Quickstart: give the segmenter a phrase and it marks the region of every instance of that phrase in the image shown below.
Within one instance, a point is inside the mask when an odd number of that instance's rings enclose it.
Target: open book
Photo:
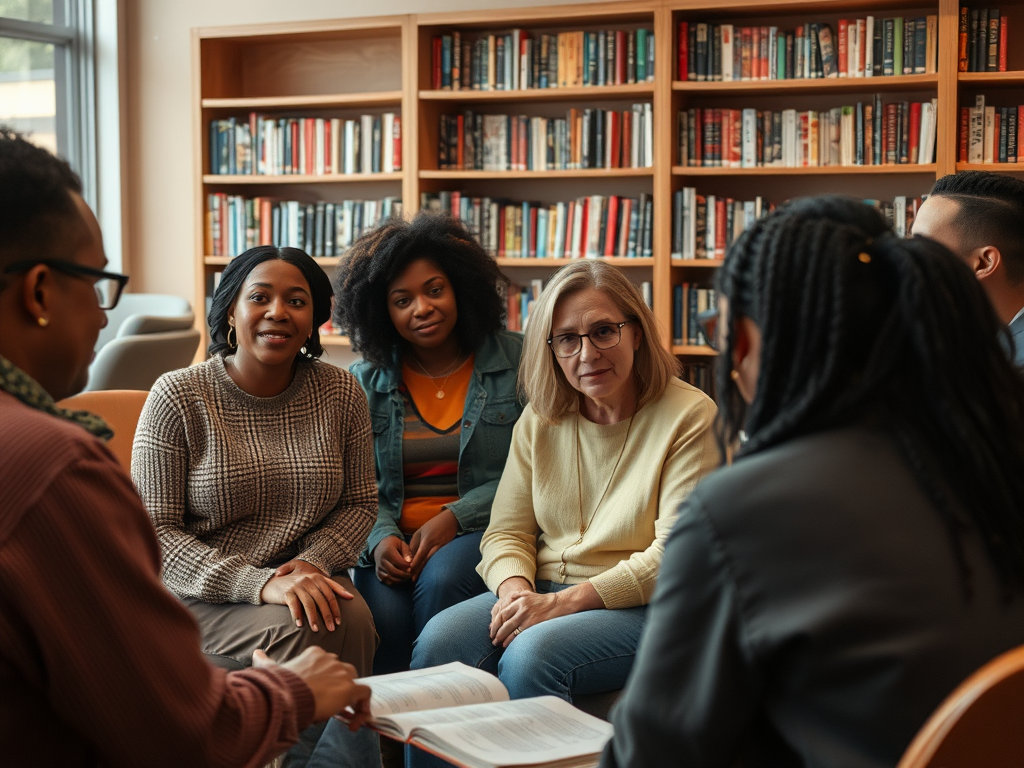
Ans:
[[[597,765],[603,747],[614,731],[610,724],[581,711],[561,699],[549,696],[510,701],[506,689],[495,676],[458,662],[441,666],[360,679],[372,689],[370,727],[389,737],[410,743],[465,768],[510,768],[514,766],[535,766],[547,768],[580,768]]]

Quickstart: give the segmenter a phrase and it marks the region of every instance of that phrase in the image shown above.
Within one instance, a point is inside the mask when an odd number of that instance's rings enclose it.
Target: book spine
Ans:
[[[998,71],[999,34],[1000,22],[1000,11],[992,8],[989,12],[987,44],[987,54],[985,71],[991,72]]]

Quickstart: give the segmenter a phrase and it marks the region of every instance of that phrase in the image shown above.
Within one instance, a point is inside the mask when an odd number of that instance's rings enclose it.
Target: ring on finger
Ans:
[[[518,636],[521,632],[522,631],[520,627],[516,627],[513,631],[513,636]]]

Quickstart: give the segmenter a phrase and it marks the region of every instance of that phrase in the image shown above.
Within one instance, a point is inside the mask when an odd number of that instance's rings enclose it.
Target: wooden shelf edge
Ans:
[[[495,259],[499,267],[537,267],[560,266],[585,261],[599,261],[622,267],[652,267],[655,260],[651,257],[623,257],[577,258],[533,258],[499,257]]]
[[[1020,70],[1015,71],[995,72],[958,72],[957,80],[961,83],[972,84],[1013,85],[1024,84],[1024,71]]]
[[[203,183],[207,185],[234,185],[238,184],[255,185],[300,184],[336,184],[381,181],[401,181],[404,174],[400,171],[391,173],[302,175],[298,174],[266,175],[256,174],[239,174],[235,175],[215,174],[203,174]]]
[[[402,91],[379,92],[333,94],[268,97],[203,98],[200,105],[205,109],[266,109],[300,107],[366,106],[383,105],[401,105]]]
[[[327,346],[350,347],[351,343],[350,339],[346,336],[335,334],[330,334],[321,332],[320,336],[321,344],[326,347]]]
[[[420,179],[460,180],[483,179],[579,178],[609,177],[646,177],[655,175],[653,167],[634,168],[588,169],[535,171],[463,171],[441,170],[421,170],[418,175]]]
[[[676,355],[692,356],[697,357],[717,357],[718,353],[709,347],[704,345],[673,345],[672,349],[672,353]]]
[[[938,73],[881,77],[841,78],[816,78],[734,81],[673,81],[673,91],[696,93],[786,91],[831,92],[861,91],[868,90],[878,91],[903,90],[937,86],[939,77]]]
[[[690,259],[670,258],[670,267],[697,268],[708,268],[712,269],[717,268],[724,262],[720,259],[710,259],[706,258],[698,259]]]
[[[218,256],[212,256],[206,255],[203,260],[204,265],[209,266],[225,266],[232,261],[234,257]],[[339,264],[341,257],[314,257],[314,261],[322,267],[334,267]]]
[[[673,166],[672,171],[673,176],[745,176],[812,175],[908,174],[925,173],[935,175],[937,167],[935,163],[925,164],[872,165],[856,166],[766,167],[746,168]]]
[[[993,172],[1012,172],[1017,173],[1024,172],[1024,162],[1010,163],[969,163],[957,162],[955,168],[957,172],[975,170]]]
[[[541,101],[556,100],[561,101],[573,98],[592,100],[638,96],[654,96],[655,83],[646,83],[603,86],[585,86],[566,88],[534,88],[528,89],[487,91],[467,89],[455,90],[420,90],[418,96],[421,101],[447,102],[452,101],[462,103],[469,102],[510,101]]]

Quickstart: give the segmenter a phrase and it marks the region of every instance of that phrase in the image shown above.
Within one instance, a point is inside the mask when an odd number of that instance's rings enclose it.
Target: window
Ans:
[[[0,0],[0,122],[29,135],[30,140],[68,159],[82,178],[86,200],[95,201],[95,81],[92,38],[93,0]]]

